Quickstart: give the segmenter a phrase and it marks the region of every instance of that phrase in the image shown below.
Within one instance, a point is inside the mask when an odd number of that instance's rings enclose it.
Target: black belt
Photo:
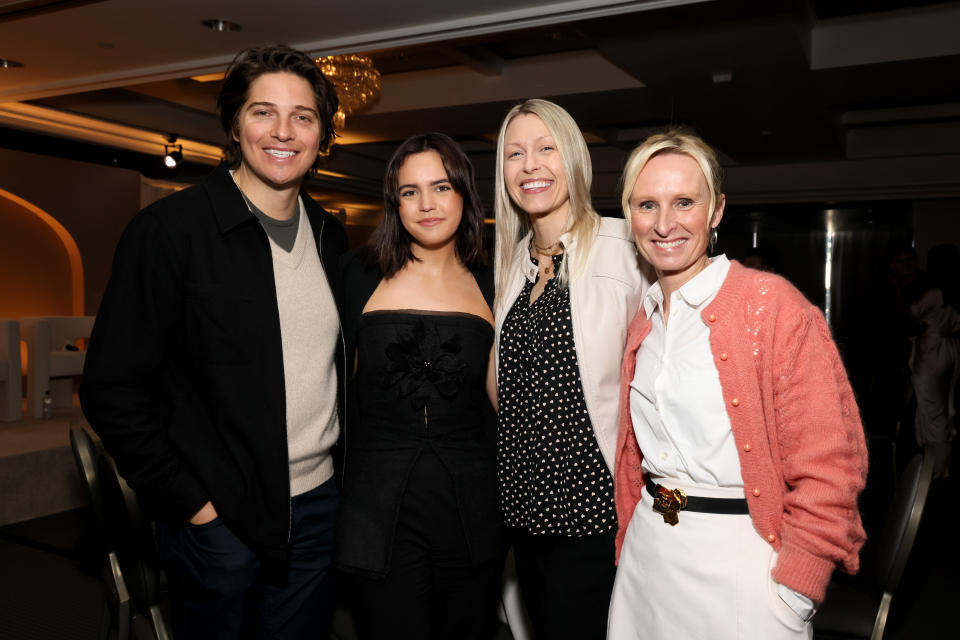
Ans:
[[[645,486],[648,492],[654,500],[653,510],[663,515],[665,523],[675,525],[678,521],[678,514],[680,510],[720,514],[739,515],[749,515],[749,509],[745,498],[724,498],[697,496],[688,496],[680,489],[671,490],[664,487],[647,479]]]

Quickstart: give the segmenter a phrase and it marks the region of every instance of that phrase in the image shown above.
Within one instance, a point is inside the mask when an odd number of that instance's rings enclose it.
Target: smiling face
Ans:
[[[321,136],[321,128],[313,90],[307,80],[291,73],[264,73],[250,84],[246,101],[237,116],[234,138],[240,144],[242,159],[235,176],[239,185],[253,199],[256,193],[265,189],[279,190],[298,189],[305,175],[316,160]]]
[[[548,216],[554,214],[566,216],[569,209],[569,195],[561,156],[555,141],[541,118],[534,114],[522,113],[514,117],[504,133],[503,158],[503,172],[506,189],[515,205],[524,211],[532,218]]]
[[[403,226],[411,236],[414,244],[426,249],[436,249],[448,246],[453,247],[462,216],[463,199],[454,189],[438,152],[432,150],[410,155],[403,162],[397,174],[399,214]]]
[[[638,175],[629,200],[631,226],[637,247],[642,256],[655,268],[666,296],[675,291],[705,267],[708,263],[707,252],[711,230],[719,224],[723,212],[724,198],[720,195],[712,216],[710,209],[711,191],[699,164],[690,156],[680,153],[662,153],[652,157]]]

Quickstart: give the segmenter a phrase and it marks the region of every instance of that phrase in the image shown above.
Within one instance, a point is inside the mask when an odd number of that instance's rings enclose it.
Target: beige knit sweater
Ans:
[[[320,485],[334,475],[330,450],[340,434],[336,403],[337,385],[335,358],[339,329],[339,321],[334,299],[320,260],[310,222],[300,202],[299,228],[293,249],[288,253],[270,240],[273,263],[282,341],[286,407],[286,420],[291,496],[302,494]]]

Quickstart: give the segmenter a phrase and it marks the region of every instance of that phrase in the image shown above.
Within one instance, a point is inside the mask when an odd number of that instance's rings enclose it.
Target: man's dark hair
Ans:
[[[469,159],[457,143],[447,135],[440,133],[426,133],[416,135],[404,141],[396,150],[387,165],[384,181],[384,215],[380,224],[371,236],[368,245],[370,261],[378,266],[385,279],[389,278],[415,258],[411,249],[411,237],[402,224],[399,213],[399,172],[406,159],[412,155],[429,151],[438,153],[452,187],[463,200],[462,218],[456,232],[455,247],[457,256],[466,267],[471,269],[486,264],[487,255],[485,250],[483,233],[484,215],[482,204],[476,190],[474,169]]]
[[[242,159],[240,144],[235,138],[240,110],[248,98],[250,86],[261,75],[281,72],[294,74],[306,80],[313,90],[321,129],[319,152],[326,152],[335,137],[333,118],[339,105],[335,89],[309,55],[285,45],[270,45],[245,49],[236,56],[228,68],[217,101],[221,124],[227,136],[227,143],[224,149],[224,162],[232,169],[238,168]],[[319,160],[319,156],[312,167],[316,170]]]

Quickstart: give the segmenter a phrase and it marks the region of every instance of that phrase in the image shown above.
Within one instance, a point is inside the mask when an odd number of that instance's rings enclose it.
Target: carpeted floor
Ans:
[[[0,640],[93,640],[97,638],[102,603],[101,558],[86,523],[87,509],[75,509],[67,512],[0,527]],[[953,518],[960,488],[955,473],[952,478],[934,482],[911,560],[893,602],[886,640],[932,640],[960,638],[960,617],[952,614],[960,599],[960,552]],[[336,640],[352,640],[354,636],[349,617],[339,610]],[[504,627],[502,637],[509,638],[509,633]]]
[[[0,640],[93,640],[97,638],[102,602],[103,584],[99,577],[81,569],[97,565],[95,559],[85,557],[82,510],[76,510],[4,527],[0,532]]]

